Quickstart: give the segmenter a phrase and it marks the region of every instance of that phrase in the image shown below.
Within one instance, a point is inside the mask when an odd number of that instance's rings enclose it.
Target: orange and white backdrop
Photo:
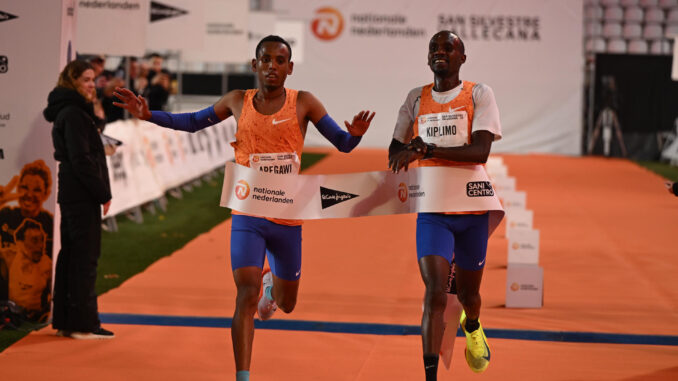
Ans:
[[[398,110],[410,89],[432,82],[433,76],[426,64],[429,38],[442,28],[456,31],[465,42],[467,59],[461,70],[461,79],[486,83],[493,88],[501,114],[504,138],[493,147],[493,152],[540,152],[579,155],[581,150],[581,117],[583,69],[582,40],[582,0],[462,0],[458,1],[432,0],[417,2],[406,0],[325,0],[311,4],[301,0],[277,0],[273,3],[278,23],[301,25],[302,35],[291,37],[304,43],[293,47],[293,62],[298,50],[303,50],[303,62],[296,62],[293,75],[288,79],[288,86],[311,91],[324,103],[330,114],[337,120],[348,119],[362,109],[371,109],[377,113],[373,126],[363,139],[362,146],[386,147],[390,141]],[[328,145],[315,130],[310,128],[307,145]]]

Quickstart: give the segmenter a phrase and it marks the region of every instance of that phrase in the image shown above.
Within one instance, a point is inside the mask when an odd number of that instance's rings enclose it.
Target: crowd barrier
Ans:
[[[234,141],[235,123],[233,118],[229,118],[215,125],[194,133],[190,133],[163,128],[149,122],[133,119],[118,121],[106,125],[104,134],[121,141],[114,154],[107,157],[112,194],[113,198],[108,216],[114,216],[160,198],[168,191],[190,182],[222,166],[234,157],[233,149],[229,142]]]

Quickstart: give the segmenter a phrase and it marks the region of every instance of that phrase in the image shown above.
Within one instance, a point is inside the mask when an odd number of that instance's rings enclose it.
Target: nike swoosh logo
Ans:
[[[297,271],[295,274],[295,276],[299,276],[300,275],[300,271]]]
[[[478,263],[478,266],[482,266],[485,261],[485,258],[484,260]]]
[[[454,112],[458,110],[462,109],[466,106],[462,106],[452,109],[451,107],[448,112]]]
[[[292,118],[286,118],[288,119],[279,120],[273,119],[272,124],[275,125],[285,122],[291,119]]]

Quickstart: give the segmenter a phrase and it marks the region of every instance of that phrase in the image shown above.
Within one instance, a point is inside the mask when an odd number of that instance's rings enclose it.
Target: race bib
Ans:
[[[468,143],[468,113],[464,110],[451,110],[448,112],[426,114],[418,116],[418,134],[423,140],[426,143],[434,144],[441,147],[453,147],[462,146]]]
[[[298,174],[300,170],[300,161],[298,155],[295,153],[289,153],[254,153],[249,156],[250,167],[263,173],[274,174]]]

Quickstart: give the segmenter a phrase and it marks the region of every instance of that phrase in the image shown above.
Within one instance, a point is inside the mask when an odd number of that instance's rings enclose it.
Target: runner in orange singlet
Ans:
[[[450,31],[440,31],[429,41],[428,64],[434,75],[434,82],[411,90],[400,110],[389,152],[389,167],[395,172],[408,168],[409,163],[417,160],[419,166],[449,166],[485,163],[490,152],[492,142],[501,138],[500,115],[490,86],[460,80],[459,71],[466,58],[463,41]],[[490,349],[479,321],[481,302],[479,291],[485,262],[488,236],[488,212],[461,213],[418,213],[416,241],[420,271],[426,288],[422,321],[422,341],[426,380],[433,381],[437,379],[438,356],[444,331],[443,315],[447,300],[445,292],[453,254],[455,263],[457,296],[464,309],[460,323],[467,337],[466,361],[474,372],[484,372],[490,363]]]
[[[237,120],[238,128],[234,145],[236,163],[272,173],[296,173],[309,120],[340,151],[349,152],[357,145],[369,126],[374,114],[364,110],[355,115],[351,123],[344,121],[348,132],[343,131],[329,115],[320,101],[309,92],[284,88],[285,78],[293,72],[290,44],[278,36],[267,36],[258,43],[251,68],[257,74],[258,88],[246,91],[235,90],[228,93],[212,106],[194,113],[174,114],[158,111],[149,111],[146,100],[126,89],[118,88],[115,94],[122,102],[113,104],[128,110],[133,116],[172,129],[194,132],[232,116]],[[236,381],[248,381],[254,332],[254,315],[256,311],[262,320],[268,319],[278,307],[288,314],[293,310],[296,303],[301,267],[301,221],[268,219],[234,213],[232,224],[231,247],[231,259],[234,278],[237,288],[236,306],[231,331],[236,368]],[[271,271],[262,272],[264,257],[268,255]]]

